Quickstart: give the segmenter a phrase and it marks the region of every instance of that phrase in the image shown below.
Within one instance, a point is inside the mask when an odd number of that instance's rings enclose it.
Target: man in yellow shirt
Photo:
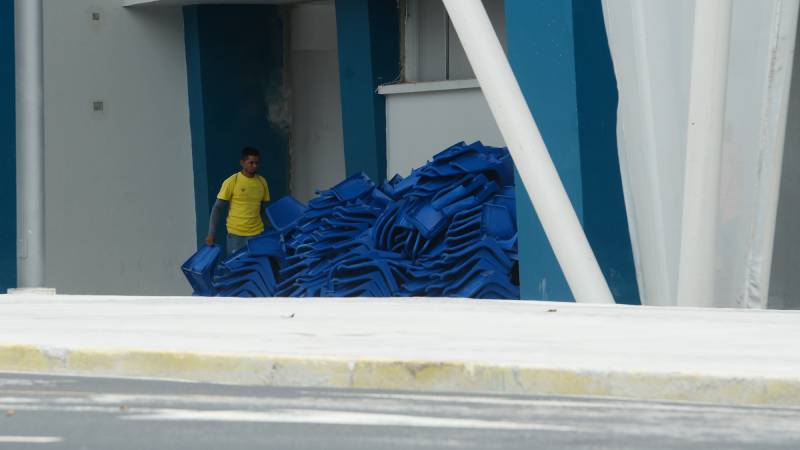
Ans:
[[[209,245],[213,245],[215,241],[214,234],[221,215],[224,209],[228,208],[226,226],[228,234],[227,239],[227,251],[229,255],[244,247],[249,239],[262,233],[265,229],[264,204],[270,200],[269,190],[266,180],[257,174],[260,161],[260,156],[257,148],[247,147],[242,150],[240,159],[241,171],[227,178],[223,183],[211,212],[209,230],[205,241]]]

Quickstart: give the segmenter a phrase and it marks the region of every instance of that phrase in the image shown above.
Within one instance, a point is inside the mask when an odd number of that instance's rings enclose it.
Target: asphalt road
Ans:
[[[423,448],[506,449],[800,449],[800,408],[760,408],[582,398],[413,393],[319,389],[252,387],[146,380],[63,377],[0,373],[0,449],[216,449],[418,449]]]

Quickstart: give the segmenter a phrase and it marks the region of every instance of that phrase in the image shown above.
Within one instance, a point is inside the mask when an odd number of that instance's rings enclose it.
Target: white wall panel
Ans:
[[[386,109],[387,119],[387,170],[389,178],[396,173],[406,176],[412,168],[421,166],[435,154],[459,141],[473,142],[479,140],[486,145],[497,146],[505,145],[484,97],[475,80],[418,84],[432,88],[439,87],[433,90],[387,93]],[[395,89],[405,89],[415,85],[398,85]],[[453,86],[471,86],[472,87],[452,89]]]
[[[180,8],[126,9],[119,0],[44,0],[45,108],[46,144],[46,284],[62,293],[171,294],[190,294],[190,289],[178,267],[196,248],[192,160],[189,124],[182,12]],[[93,102],[102,102],[102,111],[93,111]]]

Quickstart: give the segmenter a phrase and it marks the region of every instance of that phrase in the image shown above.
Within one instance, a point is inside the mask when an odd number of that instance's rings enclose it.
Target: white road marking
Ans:
[[[0,402],[7,404],[34,404],[39,403],[42,401],[39,399],[27,397],[0,397]]]
[[[742,414],[751,415],[755,409],[762,408],[757,406],[737,405],[723,405],[707,403],[681,403],[665,401],[661,402],[655,401],[643,402],[627,399],[599,398],[591,400],[582,397],[553,399],[536,398],[536,399],[469,396],[414,394],[378,393],[358,393],[357,397],[353,394],[338,395],[343,398],[349,397],[406,401],[421,401],[435,403],[456,403],[509,406],[600,409],[609,410],[617,409],[695,413],[705,413],[714,412],[730,414]],[[768,406],[770,414],[795,416],[800,412],[800,408],[793,406],[782,406]]]
[[[580,431],[573,427],[527,422],[493,421],[484,420],[392,414],[350,412],[346,411],[291,409],[262,412],[227,410],[207,410],[161,409],[151,414],[131,415],[120,417],[127,420],[203,421],[230,422],[300,423],[307,424],[415,427],[527,431],[545,431],[573,432]]]
[[[59,437],[41,436],[4,436],[0,435],[0,443],[19,443],[40,444],[44,444],[57,443],[62,441],[63,439]]]
[[[622,399],[601,398],[593,400],[587,400],[583,398],[567,399],[521,398],[400,393],[372,393],[368,392],[333,394],[329,397],[314,397],[314,392],[302,392],[307,396],[291,398],[250,397],[215,395],[195,395],[99,394],[88,397],[93,403],[112,404],[168,403],[172,406],[183,404],[209,403],[242,407],[246,405],[261,405],[282,407],[293,406],[298,410],[308,406],[324,407],[346,401],[365,409],[373,407],[372,400],[389,400],[403,402],[404,410],[417,409],[421,406],[429,409],[442,409],[452,405],[465,404],[485,405],[498,407],[515,406],[530,408],[555,408],[597,410],[637,410],[653,412],[657,411],[690,414],[703,414],[712,413],[747,415],[753,415],[754,407],[742,406],[732,406],[696,403],[675,403],[641,402]],[[769,408],[769,414],[776,416],[796,416],[800,411],[799,407],[782,406]],[[408,401],[427,402],[431,405],[408,405]]]
[[[38,412],[42,411],[55,412],[66,412],[70,413],[74,412],[89,413],[120,413],[120,406],[103,406],[81,405],[66,405],[40,404],[8,404],[0,403],[0,412],[10,409],[18,411],[29,411]],[[146,412],[155,410],[144,408],[137,408],[138,411]]]

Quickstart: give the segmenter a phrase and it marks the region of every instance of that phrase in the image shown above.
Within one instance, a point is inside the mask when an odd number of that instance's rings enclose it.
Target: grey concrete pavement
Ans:
[[[800,341],[800,312],[638,307],[514,301],[480,301],[459,299],[245,299],[149,297],[0,295],[0,370],[97,376],[130,376],[275,386],[489,392],[530,395],[593,395],[655,400],[685,400],[716,403],[800,406],[800,354],[793,343]]]
[[[647,402],[597,398],[423,393],[362,390],[257,387],[126,379],[69,377],[0,373],[0,448],[27,449],[213,449],[441,449],[691,449],[800,449],[800,408],[722,406],[672,402]]]

